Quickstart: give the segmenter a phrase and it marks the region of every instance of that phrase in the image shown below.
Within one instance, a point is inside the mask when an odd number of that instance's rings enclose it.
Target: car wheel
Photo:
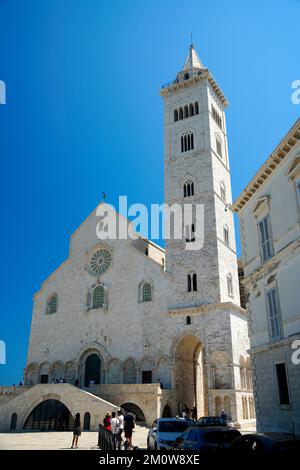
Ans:
[[[151,450],[150,443],[149,444],[149,439],[147,439],[147,450]]]

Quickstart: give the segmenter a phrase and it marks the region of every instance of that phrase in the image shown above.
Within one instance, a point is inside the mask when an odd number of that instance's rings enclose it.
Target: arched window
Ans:
[[[189,132],[190,133],[183,134],[181,137],[181,152],[184,152],[189,151],[194,149],[194,138],[193,133]]]
[[[147,302],[152,300],[152,286],[150,282],[144,282],[142,286],[142,300],[143,302]]]
[[[229,273],[227,276],[227,288],[228,294],[229,296],[233,296],[233,288],[232,279],[232,275]]]
[[[199,114],[199,105],[197,101],[196,103],[195,101],[194,106],[195,115]]]
[[[221,198],[225,203],[226,201],[226,188],[224,182],[221,182],[220,185],[220,194]]]
[[[223,229],[224,241],[225,245],[229,247],[229,230],[227,225],[224,225]]]
[[[189,117],[188,106],[185,106],[184,109],[184,118],[188,118]]]
[[[98,308],[102,308],[104,304],[105,297],[104,288],[103,286],[98,286],[93,289],[92,300],[92,308],[94,309]]]
[[[183,190],[184,196],[185,197],[186,197],[194,196],[194,184],[192,180],[188,179],[184,184]]]
[[[216,150],[218,155],[222,158],[222,143],[220,138],[219,135],[216,135]]]
[[[187,288],[188,292],[198,291],[197,290],[197,275],[194,273],[190,273],[192,274],[188,274],[187,279]]]
[[[194,107],[192,103],[189,105],[189,114],[190,116],[194,116]]]
[[[178,111],[176,108],[174,111],[174,122],[178,121]]]
[[[88,431],[90,430],[90,426],[91,416],[89,412],[86,412],[84,415],[84,417],[83,430]]]
[[[182,120],[183,118],[183,110],[181,106],[179,109],[179,120]]]
[[[186,318],[186,323],[187,325],[191,325],[191,317],[188,315]]]
[[[57,312],[57,308],[58,300],[57,294],[54,294],[50,296],[47,301],[46,312],[46,314],[52,314]]]

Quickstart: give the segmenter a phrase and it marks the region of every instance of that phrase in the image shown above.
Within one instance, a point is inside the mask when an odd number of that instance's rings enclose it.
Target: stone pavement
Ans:
[[[0,433],[0,450],[63,450],[70,449],[72,441],[73,433],[71,432],[25,432],[19,433]],[[79,450],[98,450],[97,444],[98,438],[98,432],[82,432],[82,433],[79,439]],[[148,430],[145,426],[136,425],[133,435],[133,445],[137,446],[140,448],[146,448],[146,441]]]
[[[0,450],[63,450],[70,449],[73,433],[71,432],[23,432],[21,433],[0,433]],[[98,432],[82,432],[79,441],[79,450],[97,450]],[[146,449],[146,443],[148,431],[147,426],[136,425],[133,435],[133,445],[137,446],[141,449]],[[243,433],[255,432],[255,429],[240,430]]]

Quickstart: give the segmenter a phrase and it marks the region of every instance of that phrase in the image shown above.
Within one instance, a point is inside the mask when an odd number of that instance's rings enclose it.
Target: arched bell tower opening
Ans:
[[[175,348],[174,367],[174,381],[179,411],[183,410],[185,407],[192,408],[196,406],[198,416],[204,416],[206,408],[205,401],[205,391],[203,359],[203,346],[197,337],[192,334],[188,334],[181,338],[177,343]]]

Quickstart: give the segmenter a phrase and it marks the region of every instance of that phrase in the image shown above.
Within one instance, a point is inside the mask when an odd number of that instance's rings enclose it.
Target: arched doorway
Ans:
[[[91,416],[89,412],[86,412],[84,415],[83,431],[84,430],[89,431],[90,429],[90,424]]]
[[[99,356],[96,354],[92,354],[87,357],[85,364],[85,387],[89,386],[90,382],[92,382],[95,384],[100,384],[100,374],[101,362]]]
[[[125,403],[120,407],[123,409],[135,415],[136,419],[136,421],[144,422],[145,420],[145,416],[143,412],[140,407],[133,403]]]
[[[166,405],[163,410],[162,415],[163,418],[168,418],[172,417],[171,410],[169,406],[170,405]]]
[[[205,394],[204,385],[203,362],[203,348],[201,342],[192,334],[188,334],[179,340],[175,348],[174,367],[174,381],[176,393],[177,394],[178,406],[181,410],[185,407],[192,408],[196,406],[198,416],[205,416]]]
[[[16,430],[17,420],[17,414],[15,413],[13,413],[11,419],[11,423],[10,430]]]
[[[23,427],[24,429],[31,430],[36,430],[45,431],[50,430],[63,431],[67,431],[72,430],[73,426],[73,419],[71,414],[67,407],[61,402],[57,400],[51,399],[50,400],[46,400],[36,406],[27,419]]]

